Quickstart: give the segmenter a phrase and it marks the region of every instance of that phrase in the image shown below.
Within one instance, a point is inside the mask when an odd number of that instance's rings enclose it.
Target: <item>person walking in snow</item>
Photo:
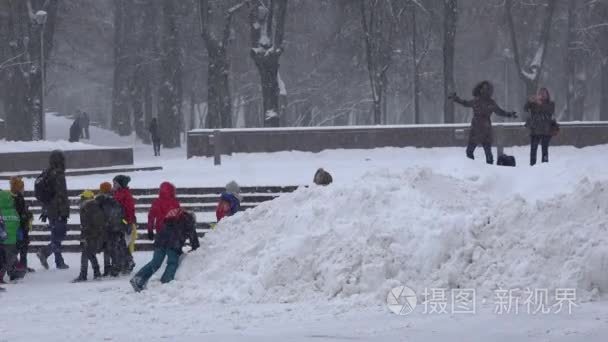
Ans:
[[[90,118],[87,112],[82,112],[80,119],[80,125],[82,130],[81,134],[81,138],[86,139],[90,139],[89,130],[90,122]]]
[[[178,269],[180,256],[183,252],[182,250],[187,240],[190,240],[191,251],[196,250],[200,245],[197,233],[195,228],[196,223],[194,214],[188,212],[180,208],[177,208],[170,211],[166,216],[164,222],[164,226],[155,237],[154,244],[154,253],[151,261],[139,270],[136,275],[129,281],[136,293],[142,291],[151,277],[161,266],[166,256],[167,258],[167,266],[161,278],[161,283],[167,283],[173,280]]]
[[[100,185],[99,192],[95,199],[103,210],[105,221],[105,230],[106,240],[103,246],[104,258],[104,268],[103,277],[110,276],[117,277],[125,267],[128,259],[128,250],[125,238],[127,231],[127,223],[126,225],[124,210],[121,204],[114,199],[112,193],[112,184],[108,182],[104,182]]]
[[[134,251],[134,247],[137,236],[137,232],[135,212],[135,201],[128,186],[131,179],[129,176],[123,175],[118,175],[113,180],[113,198],[123,207],[124,213],[124,220],[127,227],[127,234],[128,240],[126,245],[128,245],[127,256],[127,260],[125,264],[125,267],[122,271],[123,274],[130,274],[135,266],[132,255]]]
[[[242,198],[240,194],[240,186],[234,181],[230,181],[226,186],[226,190],[220,196],[220,198],[216,208],[216,218],[218,222],[225,217],[235,215],[240,209]]]
[[[29,235],[32,225],[33,216],[24,198],[24,181],[19,177],[11,177],[10,182],[10,190],[14,200],[16,209],[20,219],[20,224],[17,236],[17,244],[16,244],[18,256],[19,256],[18,267],[30,272],[34,272],[34,269],[28,267],[28,262],[27,258],[30,241]]]
[[[79,142],[82,133],[80,123],[80,117],[76,117],[70,127],[69,132],[69,142]]]
[[[65,177],[65,158],[63,152],[56,150],[51,153],[49,160],[49,166],[43,173],[36,182],[42,185],[36,188],[36,197],[42,202],[43,212],[40,217],[42,222],[49,221],[49,228],[51,232],[51,243],[38,251],[37,255],[42,265],[45,269],[49,268],[47,260],[52,252],[55,257],[55,262],[58,269],[69,269],[62,255],[62,243],[66,236],[67,232],[67,223],[70,213],[70,208]]]
[[[81,201],[80,206],[81,238],[80,242],[81,250],[81,258],[80,271],[79,276],[72,282],[83,282],[87,280],[88,266],[90,260],[93,271],[94,279],[101,279],[100,267],[97,259],[96,254],[102,251],[106,241],[106,225],[107,219],[101,204],[101,199],[99,202],[92,191],[86,190],[80,195]]]
[[[555,110],[555,104],[551,99],[549,92],[547,88],[540,88],[537,94],[531,97],[526,103],[523,110],[530,113],[530,117],[526,122],[526,126],[530,131],[531,140],[530,151],[530,165],[536,165],[538,145],[541,144],[542,156],[542,163],[547,163],[549,155],[549,146],[552,135],[557,125],[553,117]]]
[[[460,105],[473,109],[473,113],[468,144],[466,150],[467,158],[474,159],[474,151],[479,144],[483,147],[487,164],[493,164],[492,143],[493,138],[492,131],[491,115],[494,113],[500,116],[511,118],[517,118],[516,112],[507,112],[500,108],[493,99],[493,85],[488,81],[482,81],[474,87],[472,92],[473,100],[464,100],[457,96],[456,93],[450,94],[449,98]]]
[[[161,139],[160,139],[158,123],[156,118],[153,118],[150,124],[148,129],[150,133],[152,144],[153,142],[154,155],[156,156],[160,156],[160,153]]]
[[[158,198],[153,201],[148,216],[147,230],[149,240],[153,241],[155,234],[160,232],[164,226],[164,221],[169,211],[181,207],[176,197],[176,188],[171,182],[164,182],[160,184]]]
[[[11,281],[19,278],[17,267],[17,248],[18,232],[20,225],[20,216],[16,209],[14,197],[9,191],[0,191],[0,216],[2,220],[3,229],[1,228],[4,234],[0,238],[0,284],[3,284],[5,275],[8,275]]]

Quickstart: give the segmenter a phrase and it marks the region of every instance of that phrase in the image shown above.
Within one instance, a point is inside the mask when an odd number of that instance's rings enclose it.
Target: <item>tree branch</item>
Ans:
[[[274,45],[276,50],[280,53],[283,49],[283,46],[285,27],[287,8],[287,0],[276,0],[278,8],[277,18],[277,22],[275,28],[276,28]]]

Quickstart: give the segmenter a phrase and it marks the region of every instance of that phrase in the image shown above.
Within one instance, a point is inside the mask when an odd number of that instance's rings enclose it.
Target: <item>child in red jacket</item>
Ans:
[[[240,194],[240,186],[234,181],[232,181],[226,185],[226,191],[220,195],[220,199],[217,205],[216,210],[216,217],[218,222],[225,217],[235,215],[240,209],[240,207],[242,198]]]
[[[176,189],[174,185],[169,182],[164,182],[160,185],[159,192],[159,197],[153,201],[152,205],[148,214],[148,222],[147,227],[149,240],[154,240],[154,234],[159,232],[163,229],[165,218],[170,211],[181,207],[176,197]]]

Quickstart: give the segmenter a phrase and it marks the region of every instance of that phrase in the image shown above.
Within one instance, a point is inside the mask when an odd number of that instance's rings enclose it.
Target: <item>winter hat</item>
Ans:
[[[20,177],[11,177],[9,182],[10,186],[10,191],[14,194],[23,192],[24,188],[24,183]]]
[[[241,190],[239,184],[234,181],[230,181],[226,186],[226,192],[229,193],[233,194],[236,197],[241,201],[242,200],[242,196],[240,194]]]
[[[108,194],[112,192],[112,184],[108,182],[103,182],[102,184],[101,182],[99,189],[100,193],[104,194]]]
[[[84,192],[80,194],[81,201],[82,200],[89,200],[94,198],[95,196],[95,194],[90,190],[85,190]]]
[[[117,183],[121,188],[127,188],[129,183],[131,179],[129,176],[123,175],[119,175],[115,177],[114,177],[113,181]]]

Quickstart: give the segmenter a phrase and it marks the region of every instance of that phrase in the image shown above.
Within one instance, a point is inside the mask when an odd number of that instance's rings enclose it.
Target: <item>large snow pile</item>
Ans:
[[[229,303],[268,303],[342,299],[365,305],[378,305],[394,285],[405,284],[419,291],[425,288],[475,288],[479,296],[489,296],[496,288],[578,288],[580,298],[591,298],[598,293],[608,291],[608,236],[607,231],[608,183],[582,180],[573,193],[558,196],[546,201],[529,202],[517,195],[506,199],[486,192],[487,184],[474,180],[464,180],[437,174],[428,169],[413,168],[399,173],[386,171],[370,173],[350,185],[304,188],[226,220],[203,239],[201,249],[188,255],[178,273],[178,281],[162,290],[189,303],[193,300]]]

